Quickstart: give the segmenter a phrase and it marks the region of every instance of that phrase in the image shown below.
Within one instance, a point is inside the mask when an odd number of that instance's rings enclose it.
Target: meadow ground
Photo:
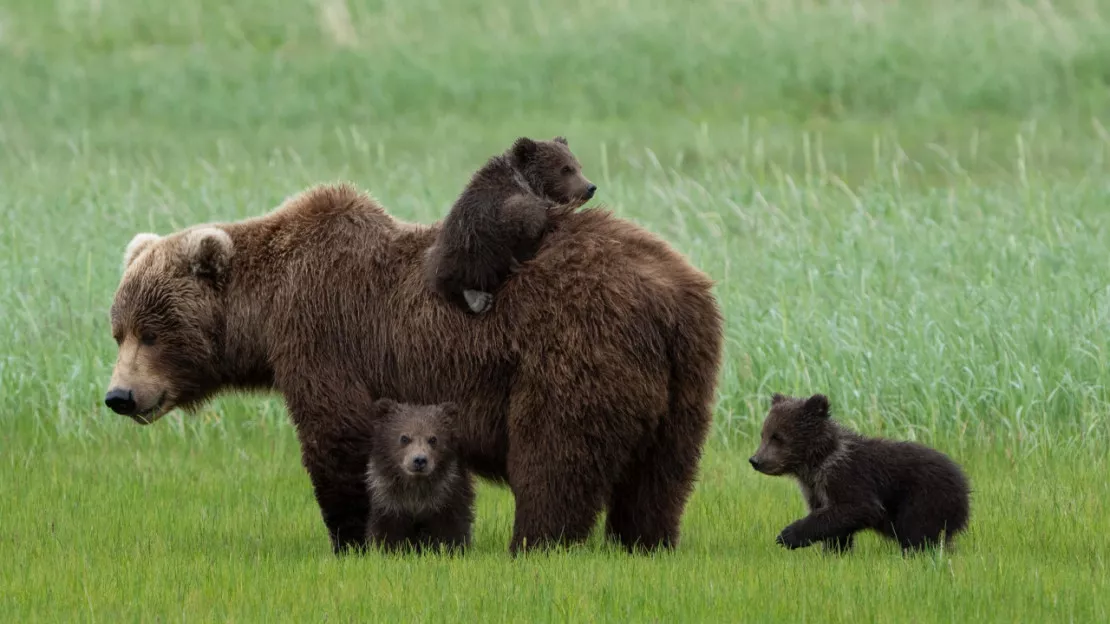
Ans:
[[[1110,3],[1102,1],[709,0],[688,5],[661,0],[492,3],[475,0],[305,0],[166,3],[6,0],[0,7],[0,621],[76,620],[785,621],[1106,621],[1110,616],[1109,350],[1110,346]],[[596,539],[570,552],[509,560],[512,499],[502,488],[481,488],[475,550],[464,558],[333,557],[281,402],[274,398],[223,397],[192,417],[175,415],[144,429],[108,412],[101,402],[115,353],[106,318],[125,245],[136,232],[258,215],[310,183],[352,179],[402,218],[430,222],[443,214],[471,171],[520,135],[565,135],[601,189],[597,202],[665,237],[717,280],[728,340],[714,428],[677,552],[630,558]],[[791,482],[757,475],[746,464],[771,392],[829,393],[837,416],[866,433],[918,439],[947,451],[966,466],[974,485],[972,526],[953,551],[904,559],[893,546],[868,536],[848,558],[778,548],[773,537],[804,510]]]

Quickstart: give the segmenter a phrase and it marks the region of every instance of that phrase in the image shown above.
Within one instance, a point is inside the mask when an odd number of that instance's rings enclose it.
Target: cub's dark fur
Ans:
[[[402,404],[388,399],[380,399],[373,404],[371,449],[367,472],[368,489],[373,501],[367,541],[391,551],[411,547],[415,550],[444,548],[461,551],[470,545],[474,495],[472,479],[455,453],[454,424],[458,413],[455,404],[423,405]]]
[[[916,443],[863,437],[830,420],[828,399],[819,393],[804,399],[775,394],[762,430],[761,446],[749,460],[754,469],[769,475],[792,475],[799,483],[811,514],[785,527],[775,541],[789,549],[804,547],[820,541],[830,550],[850,550],[856,532],[869,528],[899,542],[905,552],[939,544],[943,533],[946,546],[955,535],[966,528],[969,517],[969,484],[962,470],[946,455]]]
[[[583,175],[581,165],[571,152],[565,138],[556,137],[551,141],[536,141],[522,136],[503,154],[493,157],[475,173],[445,219],[435,242],[429,250],[426,265],[429,280],[441,295],[462,308],[475,313],[482,313],[492,305],[493,293],[515,269],[517,265],[533,257],[548,228],[550,213],[572,210],[589,200],[598,188]]]

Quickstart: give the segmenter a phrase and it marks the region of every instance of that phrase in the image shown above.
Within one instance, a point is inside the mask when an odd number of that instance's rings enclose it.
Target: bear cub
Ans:
[[[598,187],[583,175],[580,163],[572,153],[565,138],[557,137],[550,141],[537,141],[521,136],[505,153],[493,157],[475,173],[448,213],[426,259],[428,277],[437,292],[449,301],[475,314],[485,312],[493,304],[493,293],[518,266],[533,256],[548,228],[550,214],[576,209],[593,197]]]
[[[791,475],[798,481],[810,514],[785,527],[775,541],[790,550],[821,542],[828,551],[850,551],[855,533],[868,528],[899,542],[904,552],[938,545],[943,532],[945,544],[966,528],[969,517],[969,483],[959,466],[944,454],[917,443],[870,438],[856,434],[830,419],[828,399],[819,393],[804,399],[775,394],[762,430],[760,447],[749,460],[755,470],[768,475]]]
[[[465,550],[470,544],[473,519],[474,492],[472,479],[457,455],[452,433],[458,412],[455,404],[417,405],[399,403],[389,399],[380,399],[373,404],[371,418],[370,457],[367,468],[367,483],[372,502],[367,537],[369,544],[394,552],[410,547],[419,552],[424,549],[458,551]]]

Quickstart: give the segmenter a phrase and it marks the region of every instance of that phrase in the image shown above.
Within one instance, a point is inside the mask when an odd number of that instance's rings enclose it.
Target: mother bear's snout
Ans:
[[[118,387],[113,387],[106,393],[104,401],[107,407],[118,414],[130,416],[136,411],[136,405],[133,392],[129,389]]]

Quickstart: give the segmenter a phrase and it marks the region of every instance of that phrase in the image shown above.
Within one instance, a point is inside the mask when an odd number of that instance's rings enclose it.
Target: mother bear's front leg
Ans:
[[[302,461],[309,474],[322,517],[328,530],[334,554],[342,554],[353,550],[359,552],[365,550],[367,530],[370,512],[370,498],[366,487],[365,470],[368,454],[352,454],[341,451],[342,445],[316,442],[309,443],[302,440]]]
[[[353,550],[361,552],[365,549],[371,502],[366,483],[366,470],[369,457],[370,441],[365,421],[361,414],[345,414],[343,409],[334,405],[309,408],[290,401],[289,407],[301,446],[302,462],[308,473],[335,553],[340,554]]]

